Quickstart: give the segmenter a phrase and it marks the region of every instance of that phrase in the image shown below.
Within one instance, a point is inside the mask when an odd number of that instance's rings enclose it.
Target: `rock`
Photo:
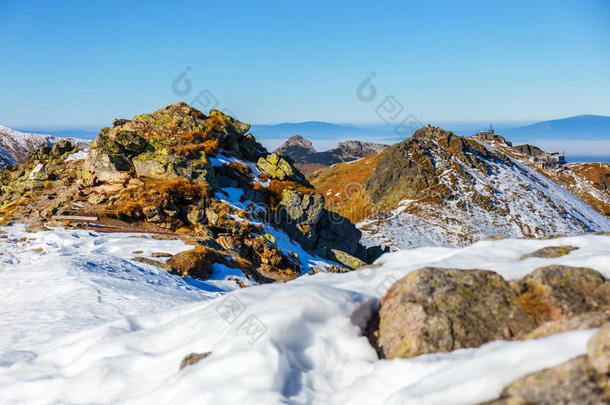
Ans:
[[[298,191],[285,188],[282,192],[282,198],[278,205],[277,209],[280,224],[286,232],[306,249],[311,249],[314,247],[318,237],[317,228],[318,223],[325,213],[324,204],[324,198],[319,194],[308,194]]]
[[[511,286],[517,291],[521,304],[526,311],[540,324],[546,321],[559,319],[563,317],[569,317],[590,312],[596,312],[610,309],[610,285],[598,271],[592,269],[558,265],[553,265],[535,269],[534,271],[519,280],[511,281]]]
[[[168,151],[161,152],[148,152],[140,154],[133,159],[133,165],[138,177],[159,178],[164,178],[168,179],[181,177],[177,169],[178,165],[183,161],[176,156],[170,155]]]
[[[115,142],[122,147],[126,154],[130,155],[130,156],[142,153],[146,148],[148,146],[148,142],[143,138],[134,132],[122,130],[115,133],[114,136],[114,142]]]
[[[180,275],[200,279],[208,279],[214,273],[213,264],[216,263],[226,264],[226,260],[221,252],[202,246],[197,246],[195,249],[179,253],[171,257],[167,262],[168,265]]]
[[[76,150],[76,145],[71,142],[70,140],[64,139],[55,143],[52,148],[51,153],[54,157],[60,157],[67,153],[72,152],[75,148]]]
[[[329,258],[352,269],[356,269],[366,264],[365,262],[359,259],[340,250],[336,249],[331,249],[331,253]]]
[[[467,347],[476,347],[493,340],[511,339],[515,336],[533,330],[536,322],[520,307],[517,296],[506,281],[495,272],[484,270],[467,270],[432,268],[423,268],[412,272],[392,285],[381,301],[379,329],[379,345],[385,358],[404,357],[411,357],[426,353],[446,352]]]
[[[281,181],[291,178],[297,177],[295,171],[291,165],[285,159],[274,153],[272,153],[264,157],[260,157],[257,163],[257,167],[270,178],[274,179],[278,179]]]
[[[522,256],[521,259],[523,260],[529,258],[555,258],[563,256],[568,254],[572,251],[578,249],[578,247],[568,246],[552,246],[539,249],[533,252]]]
[[[191,353],[185,356],[181,362],[179,368],[179,370],[181,370],[188,366],[190,366],[196,364],[203,359],[204,359],[210,355],[211,355],[211,352],[206,352],[204,353]]]
[[[361,231],[356,228],[354,224],[344,217],[336,213],[325,210],[318,226],[321,230],[319,239],[316,247],[320,255],[324,257],[329,257],[330,249],[336,249],[344,251],[353,256],[357,256],[361,259],[365,259],[367,254],[366,249],[361,250],[362,255],[358,254],[359,245],[359,241],[362,235]]]
[[[158,267],[169,272],[173,271],[172,267],[165,263],[160,261],[151,259],[144,257],[133,257],[132,260],[146,264]]]
[[[156,258],[171,257],[172,255],[172,254],[165,252],[152,252],[151,255],[151,257]]]
[[[217,110],[213,109],[210,112],[210,117],[220,116],[230,129],[232,129],[237,135],[242,136],[246,134],[250,128],[250,125],[242,122],[232,117]]]
[[[594,376],[585,356],[581,356],[552,368],[530,374],[517,380],[504,389],[498,400],[487,402],[486,404],[502,405],[523,404],[544,404],[553,405],[558,404],[589,405],[609,404],[609,398],[604,395],[603,391],[597,384]]]
[[[600,329],[589,341],[587,347],[587,352],[589,365],[598,373],[602,375],[610,376],[610,322],[608,322],[600,328]]]
[[[599,327],[610,320],[610,312],[593,312],[575,316],[571,318],[563,318],[545,322],[535,329],[521,338],[523,339],[537,339],[559,333],[575,330],[584,330]]]
[[[221,235],[215,240],[224,249],[233,256],[241,258],[245,257],[247,249],[245,245],[241,242],[237,240],[233,237],[229,235]]]
[[[219,215],[211,209],[210,208],[206,208],[205,214],[208,221],[211,225],[216,226],[218,223]]]
[[[112,123],[113,127],[116,127],[121,126],[131,121],[127,119],[120,119],[116,118],[118,119],[114,119]]]
[[[187,219],[191,224],[195,225],[199,224],[205,220],[205,214],[199,207],[193,206],[188,208]]]

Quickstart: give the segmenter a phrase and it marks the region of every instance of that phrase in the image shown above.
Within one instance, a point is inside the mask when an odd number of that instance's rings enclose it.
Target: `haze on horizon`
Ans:
[[[519,2],[504,3],[476,1],[461,2],[439,1],[430,2],[336,3],[313,1],[300,4],[273,2],[255,3],[241,2],[228,13],[223,3],[171,2],[124,3],[116,1],[77,3],[64,1],[0,2],[0,48],[2,52],[1,77],[0,124],[16,128],[104,126],[115,117],[127,117],[155,110],[180,99],[192,103],[201,93],[242,120],[258,124],[315,120],[348,123],[382,123],[375,109],[385,97],[393,96],[403,109],[423,122],[461,121],[466,122],[531,122],[583,114],[610,115],[610,3],[604,0]],[[356,96],[356,89],[374,72],[371,83],[378,94],[369,103]],[[172,84],[182,72],[191,85],[182,80]]]

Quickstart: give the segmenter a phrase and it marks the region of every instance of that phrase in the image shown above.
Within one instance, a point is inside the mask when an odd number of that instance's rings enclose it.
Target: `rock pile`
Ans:
[[[184,103],[176,103],[152,113],[114,120],[112,127],[103,128],[91,145],[85,160],[66,159],[80,148],[65,142],[31,152],[25,165],[11,165],[0,172],[4,184],[0,193],[0,215],[7,220],[35,213],[39,221],[49,221],[52,215],[65,214],[93,215],[148,231],[178,233],[193,238],[197,246],[193,252],[169,260],[178,274],[203,278],[211,276],[211,263],[220,263],[243,270],[251,279],[261,282],[294,278],[306,269],[297,254],[277,245],[271,229],[283,232],[307,252],[352,268],[373,260],[381,253],[380,249],[365,249],[359,242],[361,234],[351,222],[325,209],[324,199],[289,161],[264,149],[248,131],[250,126],[214,109],[206,115]]]

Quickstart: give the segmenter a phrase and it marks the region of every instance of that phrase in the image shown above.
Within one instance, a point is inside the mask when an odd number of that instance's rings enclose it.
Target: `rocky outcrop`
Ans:
[[[535,156],[539,156],[545,152],[541,149],[535,146],[527,144],[522,144],[524,145],[518,145],[513,147],[515,150],[521,153],[531,157]]]
[[[506,281],[496,273],[484,270],[466,270],[431,268],[424,268],[410,273],[402,279],[393,284],[381,301],[379,316],[379,345],[385,358],[404,357],[411,357],[426,353],[445,352],[468,347],[475,347],[492,340],[509,339],[533,329],[536,325],[533,319],[520,307],[518,297]]]
[[[341,263],[351,270],[356,262],[371,262],[381,253],[380,249],[365,249],[359,242],[361,234],[350,221],[326,211],[324,197],[315,191],[300,172],[287,160],[276,154],[269,154],[248,132],[250,126],[214,109],[207,115],[183,103],[176,103],[156,111],[126,119],[115,119],[111,127],[103,128],[93,142],[85,159],[67,159],[68,155],[80,149],[69,143],[59,142],[52,148],[46,147],[32,151],[24,165],[11,165],[0,172],[4,184],[0,190],[0,218],[26,218],[31,221],[48,221],[56,214],[93,216],[120,226],[142,231],[168,233],[194,238],[195,249],[174,256],[166,264],[171,271],[184,276],[205,279],[212,275],[215,263],[239,269],[254,282],[287,281],[309,271],[314,264],[302,260],[297,253],[288,251],[285,243],[278,243],[273,233],[298,244],[308,253]]]
[[[385,358],[410,357],[425,353],[444,352],[466,347],[475,347],[492,340],[523,339],[539,338],[570,330],[581,330],[599,326],[610,319],[610,283],[598,272],[592,269],[553,265],[536,269],[521,279],[507,282],[496,273],[484,270],[469,270],[430,268],[415,270],[392,285],[381,301],[378,330],[375,334],[374,344]]]
[[[357,141],[348,141],[339,143],[337,147],[323,152],[317,152],[310,141],[298,135],[291,137],[282,145],[273,152],[286,157],[302,172],[307,175],[324,167],[343,162],[347,162],[359,159],[382,151],[388,148],[388,145]]]
[[[501,405],[518,404],[571,404],[575,405],[588,404],[594,405],[601,404],[610,404],[610,323],[606,323],[590,340],[587,346],[587,354],[573,359],[554,367],[530,374],[517,380],[504,389],[499,399],[485,403],[487,404]]]

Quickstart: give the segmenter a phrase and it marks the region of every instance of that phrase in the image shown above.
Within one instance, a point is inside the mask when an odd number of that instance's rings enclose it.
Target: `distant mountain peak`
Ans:
[[[313,146],[312,142],[305,138],[299,135],[293,135],[274,152],[289,157],[300,171],[305,174],[309,174],[321,168],[337,163],[353,161],[381,151],[389,147],[388,145],[352,140],[339,143],[337,147],[323,152],[317,152]]]

